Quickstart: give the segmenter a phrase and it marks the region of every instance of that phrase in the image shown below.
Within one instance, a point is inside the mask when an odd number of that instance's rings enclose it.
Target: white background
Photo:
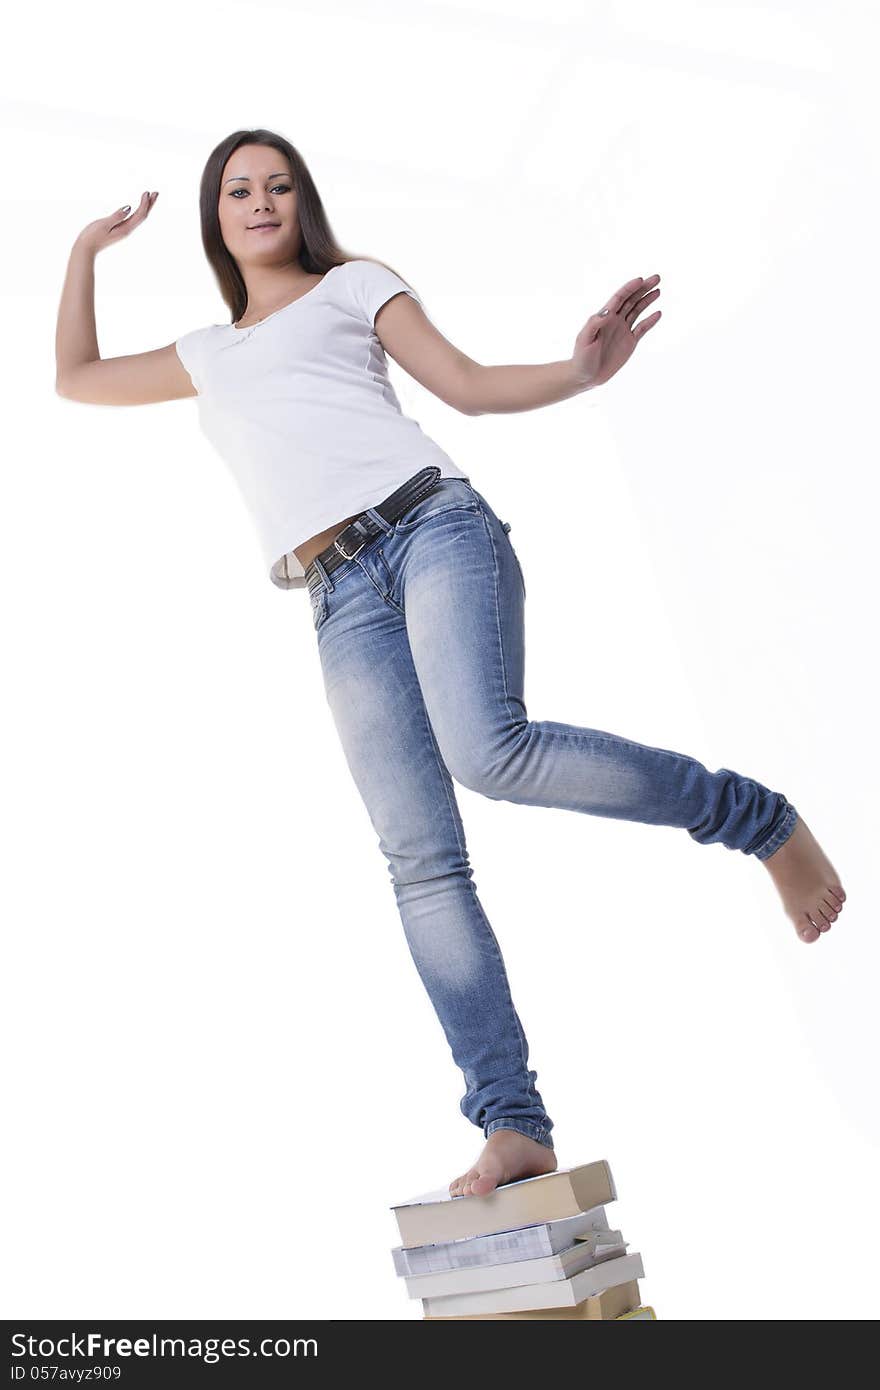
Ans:
[[[79,406],[54,394],[55,319],[70,246],[82,225],[158,188],[147,224],[97,260],[97,319],[102,357],[144,351],[227,315],[199,241],[198,180],[211,148],[238,127],[275,127],[304,154],[342,245],[389,262],[413,284],[441,332],[482,363],[549,362],[569,356],[581,325],[628,278],[660,272],[662,317],[618,376],[597,392],[529,413],[462,417],[390,365],[403,407],[459,463],[511,530],[526,577],[528,714],[608,730],[753,776],[791,798],[827,851],[849,896],[841,918],[815,946],[800,943],[762,863],[675,830],[500,803],[458,788],[477,888],[501,943],[562,1167],[607,1157],[620,1193],[608,1213],[646,1265],[641,1294],[662,1319],[874,1319],[878,1228],[876,730],[876,216],[876,38],[868,5],[545,2],[236,4],[152,2],[135,34],[115,2],[19,14],[4,75],[2,217],[5,268],[3,581],[5,842],[3,1031],[9,1136],[3,1155],[4,1317],[420,1318],[392,1268],[393,1202],[445,1185],[478,1157],[483,1136],[457,1109],[464,1085],[406,948],[387,867],[329,719],[306,594],[272,587],[234,486],[198,429],[195,399],[138,409]]]

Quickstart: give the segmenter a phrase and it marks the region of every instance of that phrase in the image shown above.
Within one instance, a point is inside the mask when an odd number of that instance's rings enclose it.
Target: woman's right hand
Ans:
[[[158,192],[145,192],[136,210],[128,216],[126,207],[118,209],[108,217],[99,219],[87,225],[75,240],[77,244],[94,254],[127,236],[146,219],[158,196]]]

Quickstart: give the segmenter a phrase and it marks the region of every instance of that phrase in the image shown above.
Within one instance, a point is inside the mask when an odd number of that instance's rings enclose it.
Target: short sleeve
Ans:
[[[378,310],[392,297],[401,292],[405,292],[421,305],[419,297],[399,276],[382,264],[367,260],[356,260],[348,263],[350,288],[359,315],[373,327]]]
[[[175,345],[178,357],[189,374],[197,390],[200,394],[203,386],[202,363],[202,350],[206,329],[200,328],[185,334],[176,340]]]

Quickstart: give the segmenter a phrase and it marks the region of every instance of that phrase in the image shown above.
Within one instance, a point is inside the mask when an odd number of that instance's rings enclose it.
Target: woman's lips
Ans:
[[[256,225],[252,227],[248,230],[256,230],[262,232],[266,232],[279,229],[278,224],[265,224],[261,225]]]

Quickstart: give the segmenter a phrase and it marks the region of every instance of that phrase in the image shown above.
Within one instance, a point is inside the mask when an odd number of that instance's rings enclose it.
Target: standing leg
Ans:
[[[403,616],[383,599],[361,565],[340,567],[329,577],[334,587],[312,596],[326,696],[351,773],[385,854],[410,953],[467,1084],[461,1112],[487,1135],[500,1126],[517,1131],[538,1152],[533,1172],[544,1171],[556,1166],[549,1118],[528,1063],[529,1049],[512,997],[500,947],[478,897],[452,782],[437,747],[416,677]]]

